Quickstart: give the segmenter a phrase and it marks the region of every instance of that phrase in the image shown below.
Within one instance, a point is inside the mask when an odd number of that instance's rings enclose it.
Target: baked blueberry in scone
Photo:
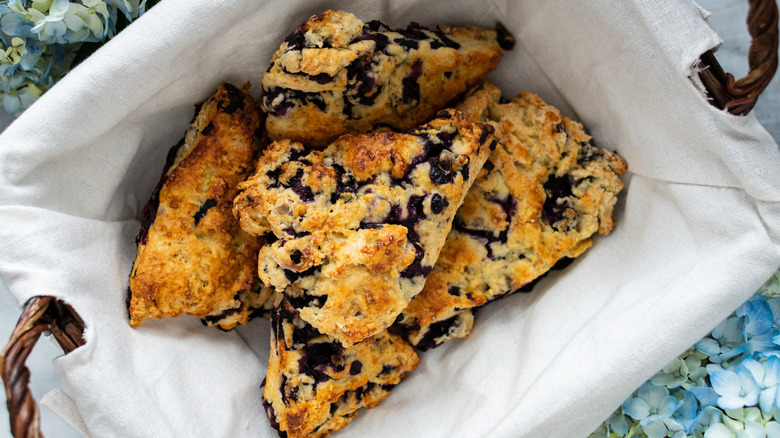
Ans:
[[[347,347],[386,329],[422,288],[449,231],[454,215],[494,145],[493,128],[488,125],[467,122],[458,111],[450,109],[441,112],[429,123],[404,133],[386,131],[359,135],[343,135],[323,151],[306,152],[300,143],[284,140],[272,143],[258,161],[255,174],[239,185],[241,191],[234,202],[234,212],[244,230],[258,236],[271,232],[279,239],[259,251],[258,272],[264,283],[293,298],[312,296],[318,299],[300,309],[301,318],[323,333],[334,337]]]
[[[613,209],[623,185],[620,178],[627,170],[627,165],[617,154],[595,147],[580,123],[571,120],[533,94],[524,93],[507,103],[500,103],[501,91],[488,82],[458,107],[473,122],[491,123],[498,143],[456,215],[452,229],[422,292],[415,297],[399,318],[396,327],[406,332],[409,341],[422,350],[431,348],[451,338],[468,336],[473,322],[472,309],[517,290],[529,290],[535,280],[555,266],[562,267],[590,247],[594,233],[607,234],[614,228]]]
[[[429,120],[452,99],[467,91],[498,65],[505,50],[515,45],[512,37],[502,26],[495,30],[472,27],[430,29],[414,22],[403,29],[392,29],[378,21],[364,23],[350,13],[339,11],[328,11],[311,18],[285,39],[272,59],[272,64],[262,79],[263,93],[261,104],[268,114],[266,128],[271,141],[286,138],[301,142],[307,146],[324,146],[342,134],[370,132],[382,128],[405,131]]]
[[[271,351],[268,370],[263,389],[263,403],[272,426],[287,438],[304,437],[323,437],[344,427],[355,418],[360,407],[372,408],[390,394],[390,389],[401,381],[405,373],[414,370],[420,362],[412,347],[399,336],[384,331],[346,348],[333,338],[321,334],[298,316],[298,311],[307,305],[309,300],[319,301],[321,297],[306,296],[299,298],[284,296],[277,304],[272,314]]]
[[[148,318],[176,317],[186,314],[198,316],[208,324],[231,330],[237,323],[246,323],[251,312],[262,307],[271,292],[257,278],[257,255],[263,240],[243,232],[232,214],[232,201],[237,192],[236,185],[250,174],[259,151],[263,117],[256,102],[247,90],[225,83],[200,108],[191,127],[178,147],[171,150],[166,168],[152,198],[142,212],[142,229],[137,239],[137,255],[129,280],[130,294],[129,309],[131,326],[138,327]]]

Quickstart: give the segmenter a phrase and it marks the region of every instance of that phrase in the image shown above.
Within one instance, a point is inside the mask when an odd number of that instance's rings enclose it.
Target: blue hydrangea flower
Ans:
[[[755,437],[760,438],[766,437],[767,438],[780,438],[780,423],[773,421],[769,421],[765,423],[751,422],[750,423],[746,422],[746,431],[749,431],[751,438]]]
[[[28,11],[31,15],[35,25],[31,30],[32,33],[37,34],[39,41],[46,43],[53,43],[64,44],[68,42],[64,35],[70,30],[74,32],[79,31],[85,26],[84,22],[73,14],[68,0],[54,0],[50,6],[47,14],[34,8],[30,8]]]
[[[85,41],[98,41],[102,40],[108,36],[108,26],[110,19],[110,15],[108,7],[104,1],[100,0],[82,0],[82,4],[77,8],[76,15],[84,21],[87,28],[90,30],[91,34]]]
[[[770,306],[762,296],[758,294],[758,298],[754,298],[745,303],[736,310],[735,315],[745,318],[744,333],[744,351],[742,354],[742,359],[753,357],[755,353],[760,352],[764,354],[770,353],[778,350],[778,345],[772,341],[778,333],[776,329],[773,328],[774,320],[773,312]]]
[[[637,396],[629,399],[622,406],[628,430],[625,434],[619,434],[605,422],[602,429],[610,438],[623,437],[643,437],[748,438],[780,438],[780,320],[780,269],[758,290],[758,292],[721,323],[707,336],[658,372],[638,390]],[[613,423],[620,419],[617,412],[610,418]],[[676,397],[676,404],[668,397]]]
[[[687,434],[684,429],[683,425],[673,418],[665,418],[665,419],[651,423],[642,427],[643,431],[648,438],[660,438],[664,437],[679,438],[686,438]]]
[[[9,36],[18,36],[26,39],[29,32],[33,25],[32,21],[25,19],[25,16],[16,12],[7,5],[0,4],[0,32],[1,32]]]
[[[719,394],[718,406],[724,409],[736,409],[748,406],[754,406],[758,403],[758,399],[760,391],[758,384],[749,370],[746,367],[740,366],[733,371],[724,369],[719,371],[711,372],[710,377],[712,388]]]
[[[695,427],[698,423],[702,412],[699,408],[699,404],[693,394],[688,391],[682,389],[675,392],[675,396],[680,398],[681,403],[677,410],[673,413],[672,418],[678,422],[683,428],[686,435],[692,433]]]
[[[608,426],[607,432],[612,432],[616,433],[621,436],[624,436],[628,431],[628,422],[623,414],[619,408],[618,410],[611,415],[606,421],[606,425]]]
[[[746,438],[780,438],[780,425],[776,421],[772,421],[772,415],[763,412],[759,409],[754,407],[752,408],[740,409],[733,411],[727,411],[730,415],[722,415],[720,424],[711,424],[705,431],[703,436],[706,438],[723,438],[727,437]]]
[[[632,418],[638,421],[643,428],[652,423],[666,419],[671,419],[672,414],[675,412],[682,402],[678,401],[674,396],[671,396],[668,389],[662,386],[656,386],[649,382],[645,382],[637,391],[638,396],[627,400],[623,405],[623,411]]]
[[[736,316],[744,317],[746,321],[744,328],[745,332],[754,335],[761,335],[767,333],[772,327],[774,321],[772,309],[764,299],[758,298],[753,298],[739,307],[735,312]]]
[[[717,408],[713,406],[709,406],[702,409],[699,415],[698,425],[696,427],[697,431],[698,429],[705,430],[716,424],[718,424],[722,422],[723,413]]]
[[[707,355],[712,363],[719,363],[727,361],[742,354],[747,348],[744,344],[744,328],[745,322],[743,317],[734,316],[728,318],[716,326],[711,333],[710,337],[706,337],[695,344],[695,347]]]
[[[780,381],[780,358],[773,356],[762,362],[750,359],[745,361],[740,365],[749,370],[754,379],[757,383],[760,391],[759,396],[759,406],[763,412],[771,412],[774,407],[780,407],[778,401],[780,397],[778,385]]]
[[[674,359],[655,375],[650,380],[651,383],[658,386],[664,386],[670,389],[676,388],[687,382],[690,374],[686,361],[679,357]]]
[[[0,103],[7,112],[18,115],[66,73],[83,42],[102,42],[116,34],[118,13],[122,13],[130,22],[142,14],[146,7],[146,0],[0,0]]]

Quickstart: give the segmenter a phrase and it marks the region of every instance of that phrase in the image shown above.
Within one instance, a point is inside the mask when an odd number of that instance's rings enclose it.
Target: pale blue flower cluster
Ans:
[[[129,22],[144,12],[147,0],[0,0],[0,101],[7,112],[17,116],[66,73],[77,52],[83,43],[101,43],[117,34],[117,24],[121,16]]]
[[[668,437],[679,438],[780,438],[780,270],[761,287],[757,293],[714,329],[711,333],[670,363],[644,384],[610,416],[589,438],[643,437],[654,438]]]

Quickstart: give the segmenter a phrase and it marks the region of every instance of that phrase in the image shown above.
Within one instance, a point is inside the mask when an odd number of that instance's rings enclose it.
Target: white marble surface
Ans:
[[[709,22],[725,42],[717,53],[717,57],[725,70],[732,73],[738,78],[743,76],[747,71],[747,52],[749,44],[749,37],[744,19],[747,12],[747,2],[739,0],[698,0],[699,5],[712,12]],[[52,367],[51,360],[61,354],[61,350],[54,340],[43,339],[37,345],[27,362],[31,372],[31,388],[37,401],[52,388],[61,386],[61,382]],[[761,96],[754,111],[759,119],[776,140],[780,143],[780,81],[776,77]],[[20,314],[20,307],[0,282],[0,340],[3,345],[7,342]],[[56,438],[68,438],[81,436],[45,407],[41,407],[42,429],[46,436]],[[0,408],[0,436],[10,436],[10,430],[7,410]],[[4,129],[13,119],[0,110],[0,130]]]

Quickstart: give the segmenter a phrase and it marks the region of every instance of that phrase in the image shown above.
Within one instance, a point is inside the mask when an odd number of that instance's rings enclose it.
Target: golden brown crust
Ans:
[[[324,146],[342,134],[370,132],[381,126],[400,131],[408,130],[428,120],[451,100],[463,93],[497,67],[504,54],[499,41],[502,35],[496,30],[471,27],[455,28],[443,27],[432,30],[414,23],[403,29],[379,31],[383,24],[372,22],[365,25],[352,14],[340,11],[329,11],[311,18],[285,40],[272,59],[272,66],[263,78],[263,107],[268,113],[266,128],[272,140],[287,138],[312,146]]]
[[[159,193],[159,202],[154,220],[147,233],[140,238],[137,254],[129,281],[132,296],[129,309],[131,326],[137,327],[148,318],[178,317],[184,314],[195,315],[224,329],[230,329],[238,323],[245,323],[253,308],[260,307],[270,292],[259,283],[256,273],[257,253],[261,245],[261,240],[242,231],[232,214],[232,201],[237,191],[236,186],[250,172],[259,147],[257,132],[262,126],[262,116],[255,101],[246,89],[240,89],[224,83],[214,95],[203,104],[176,157],[175,161],[164,177],[164,184]]]
[[[273,310],[272,323],[271,356],[263,390],[263,399],[267,414],[273,426],[289,438],[304,437],[322,437],[342,428],[352,421],[361,407],[372,408],[389,395],[390,388],[399,383],[406,373],[414,370],[420,361],[411,346],[400,337],[384,331],[350,347],[344,348],[333,338],[320,334],[297,315],[300,305],[286,296]]]
[[[487,82],[458,107],[472,120],[494,125],[498,144],[456,215],[451,232],[422,292],[413,299],[403,313],[399,325],[406,329],[413,344],[424,349],[432,347],[450,338],[468,336],[462,313],[496,298],[521,289],[555,266],[560,261],[577,257],[591,246],[593,233],[607,234],[614,228],[613,209],[622,186],[620,178],[627,170],[626,164],[617,154],[596,148],[580,124],[562,116],[558,110],[542,101],[538,96],[525,92],[508,103],[500,104],[501,91]]]
[[[445,110],[431,122],[404,134],[387,132],[341,137],[323,151],[305,152],[299,143],[283,140],[272,144],[258,162],[255,174],[240,185],[241,192],[235,201],[235,214],[244,230],[257,236],[271,231],[280,239],[260,251],[258,272],[264,283],[292,296],[315,296],[328,297],[323,307],[303,307],[300,312],[301,317],[322,332],[338,339],[347,347],[387,328],[420,289],[442,246],[455,212],[487,156],[492,142],[492,127],[467,122],[455,110]]]

